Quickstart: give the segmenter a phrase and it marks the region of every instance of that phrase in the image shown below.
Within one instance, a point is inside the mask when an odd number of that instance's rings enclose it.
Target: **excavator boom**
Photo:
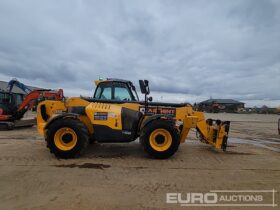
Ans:
[[[26,93],[30,93],[32,90],[24,84],[20,82],[16,79],[11,79],[13,80],[10,80],[7,86],[7,90],[10,94],[11,93],[14,86],[18,87],[20,89]]]

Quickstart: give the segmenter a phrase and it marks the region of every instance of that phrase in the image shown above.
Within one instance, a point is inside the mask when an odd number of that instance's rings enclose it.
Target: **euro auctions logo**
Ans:
[[[277,191],[273,189],[274,190],[212,190],[208,192],[204,193],[195,192],[183,193],[166,193],[166,204],[176,204],[182,206],[256,206],[254,207],[260,206],[275,207],[277,206],[275,198]]]
[[[185,195],[180,193],[167,193],[166,202],[169,203],[178,203],[182,205],[189,204],[197,204],[195,203],[202,204],[216,204],[218,201],[218,197],[217,193],[213,193],[209,192],[211,193],[186,193]]]

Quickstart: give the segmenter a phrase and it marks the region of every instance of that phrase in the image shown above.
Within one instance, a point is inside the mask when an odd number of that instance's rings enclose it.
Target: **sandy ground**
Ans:
[[[190,134],[188,143],[182,144],[176,155],[167,160],[154,160],[147,157],[137,142],[125,144],[91,144],[86,152],[80,159],[64,160],[59,160],[49,153],[42,138],[37,133],[35,128],[24,128],[12,131],[0,131],[0,209],[147,209],[185,209],[178,204],[166,204],[166,193],[175,192],[184,194],[192,192],[208,192],[212,190],[280,190],[280,137],[277,130],[278,115],[218,114],[207,114],[207,117],[225,120],[231,120],[230,145],[226,153],[214,149],[208,145],[203,144],[195,140],[195,131]],[[273,207],[247,207],[247,209],[270,209]],[[276,193],[276,203],[280,204],[280,195]],[[237,207],[220,207],[220,209],[237,209]],[[207,207],[188,207],[188,209],[199,209]]]

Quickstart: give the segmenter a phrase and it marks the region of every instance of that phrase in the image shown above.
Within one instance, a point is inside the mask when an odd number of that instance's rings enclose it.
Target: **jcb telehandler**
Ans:
[[[216,148],[226,150],[230,122],[227,121],[223,122],[219,120],[204,119],[204,114],[193,110],[191,105],[187,104],[180,104],[151,102],[152,98],[148,96],[150,92],[147,80],[139,80],[141,92],[145,95],[145,101],[139,101],[135,86],[129,81],[116,79],[96,80],[95,82],[97,86],[93,98],[70,98],[65,101],[57,101],[47,100],[40,103],[37,109],[37,124],[39,133],[44,136],[48,147],[51,153],[60,158],[74,158],[81,154],[86,148],[90,141],[95,141],[103,143],[132,142],[140,136],[140,142],[144,149],[151,157],[161,159],[168,158],[176,152],[180,144],[184,142],[191,128],[196,128],[200,137],[201,141],[212,145]]]

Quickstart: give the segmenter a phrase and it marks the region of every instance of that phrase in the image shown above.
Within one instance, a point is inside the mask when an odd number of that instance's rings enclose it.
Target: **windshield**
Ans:
[[[116,86],[114,89],[114,100],[125,101],[132,101],[131,95],[129,93],[128,89],[124,86]]]

